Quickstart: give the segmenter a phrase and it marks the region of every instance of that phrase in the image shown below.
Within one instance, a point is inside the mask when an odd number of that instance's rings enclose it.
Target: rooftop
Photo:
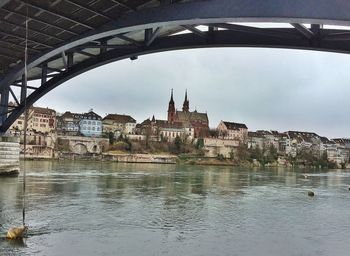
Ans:
[[[129,115],[110,114],[107,115],[107,116],[103,118],[103,122],[105,120],[110,120],[120,123],[136,123],[136,120]]]
[[[231,122],[223,121],[223,122],[227,128],[227,129],[232,130],[247,129],[248,129],[246,125],[244,124]]]

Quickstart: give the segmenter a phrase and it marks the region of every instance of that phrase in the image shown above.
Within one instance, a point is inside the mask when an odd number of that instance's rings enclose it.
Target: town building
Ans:
[[[79,136],[81,135],[89,137],[97,137],[101,136],[102,132],[102,118],[91,110],[87,113],[74,113],[67,111],[63,114],[57,118],[57,131],[58,135],[75,136]]]
[[[217,129],[220,138],[228,140],[235,140],[242,144],[247,144],[248,140],[248,129],[246,125],[245,124],[229,122],[225,121],[221,121],[218,126]]]
[[[139,134],[147,135],[148,138],[152,138],[152,140],[173,142],[177,136],[178,137],[191,141],[194,137],[194,129],[185,127],[183,123],[179,122],[169,122],[166,120],[159,120],[154,118],[145,120],[139,125],[138,125],[136,129]]]
[[[281,133],[277,131],[272,130],[270,131],[263,130],[259,130],[255,132],[248,132],[248,148],[258,148],[264,151],[269,149],[272,146],[276,149],[278,154],[281,155],[285,155],[296,156],[296,148],[291,145],[291,141],[289,138],[287,133]]]
[[[85,136],[90,137],[97,137],[101,136],[102,132],[102,118],[91,109],[88,113],[81,114],[80,117],[79,128],[80,126],[80,133]]]
[[[204,153],[206,157],[217,157],[221,155],[222,156],[226,158],[233,158],[233,156],[237,154],[237,149],[239,146],[239,141],[237,140],[228,140],[216,138],[204,138],[204,142],[203,140],[204,145],[203,147]]]
[[[32,107],[29,109],[28,128],[33,130],[37,132],[46,133],[48,133],[55,132],[56,126],[56,111],[52,109],[46,108],[36,107]]]
[[[72,113],[70,111],[66,111],[65,113],[60,116],[57,117],[57,133],[60,135],[68,135],[75,136],[79,135],[80,126],[79,126],[81,115],[82,114]]]
[[[56,128],[56,111],[52,109],[47,108],[35,107],[30,107],[27,112],[27,131],[31,131],[46,134],[50,133],[55,132]],[[10,133],[21,134],[24,130],[24,126],[25,114],[23,113],[12,125],[10,128]]]
[[[257,132],[248,131],[248,143],[247,145],[249,149],[257,149],[255,148],[263,149],[265,145],[265,137],[261,134]]]
[[[103,133],[107,134],[111,132],[117,137],[121,134],[125,135],[129,134],[133,134],[135,132],[136,124],[136,120],[129,115],[109,114],[107,116],[102,119],[103,131]]]

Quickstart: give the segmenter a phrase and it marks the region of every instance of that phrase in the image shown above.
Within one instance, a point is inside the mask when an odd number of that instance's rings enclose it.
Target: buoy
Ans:
[[[313,191],[308,191],[308,196],[313,197],[315,195]]]
[[[308,177],[308,175],[304,174],[304,178],[307,179]]]
[[[22,226],[20,227],[16,227],[9,229],[7,233],[6,238],[11,240],[15,240],[24,238],[25,235],[28,229],[26,226]]]

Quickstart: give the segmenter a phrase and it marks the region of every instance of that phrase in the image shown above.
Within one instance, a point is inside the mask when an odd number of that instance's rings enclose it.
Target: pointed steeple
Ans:
[[[155,116],[153,115],[152,120],[153,124],[155,121]]]
[[[173,89],[171,89],[171,97],[170,102],[174,103],[173,96]]]
[[[183,112],[189,112],[189,101],[187,97],[187,88],[185,94],[185,99],[183,105]]]
[[[171,89],[171,98],[169,102],[168,109],[168,122],[174,122],[175,116],[175,104],[173,98],[173,89]]]

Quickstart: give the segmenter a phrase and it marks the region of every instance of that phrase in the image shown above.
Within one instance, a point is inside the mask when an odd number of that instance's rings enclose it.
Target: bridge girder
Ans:
[[[302,49],[350,53],[350,31],[330,29],[324,29],[322,24],[341,25],[350,25],[350,2],[343,0],[312,0],[308,1],[300,0],[291,1],[287,0],[205,0],[160,6],[131,12],[96,29],[74,36],[71,40],[57,45],[51,49],[38,53],[30,58],[27,67],[31,72],[28,80],[41,79],[41,84],[38,88],[26,85],[22,78],[24,73],[24,66],[22,62],[9,69],[7,73],[0,77],[0,132],[5,132],[24,110],[24,98],[29,106],[51,90],[66,81],[82,73],[110,62],[127,58],[133,58],[140,55],[171,50],[206,47],[265,47]],[[261,28],[232,24],[236,22],[276,22],[291,23],[291,28]],[[17,105],[10,109],[8,105],[10,94]],[[16,97],[14,87],[21,88],[20,97]],[[205,31],[197,28],[198,24],[207,27]],[[306,27],[301,23],[314,24],[310,29]],[[189,34],[175,34],[184,30]]]

